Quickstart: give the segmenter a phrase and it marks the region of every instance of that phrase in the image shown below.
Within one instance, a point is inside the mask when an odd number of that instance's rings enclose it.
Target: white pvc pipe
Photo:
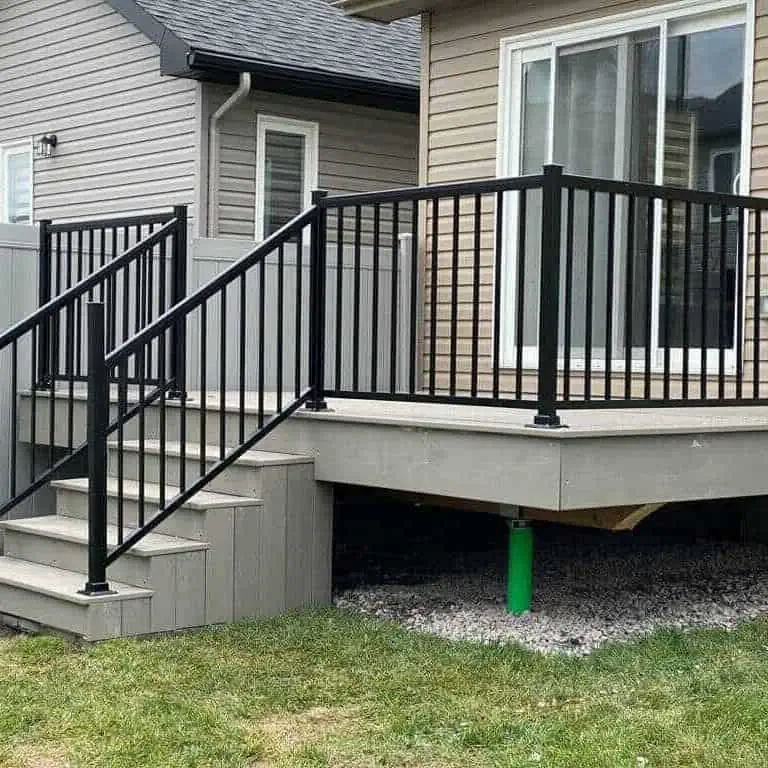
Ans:
[[[206,230],[208,237],[216,237],[218,233],[218,200],[220,157],[220,133],[219,122],[224,115],[243,100],[251,90],[251,74],[247,72],[241,72],[239,78],[239,84],[236,90],[216,111],[210,119],[209,138],[208,187],[208,213]]]

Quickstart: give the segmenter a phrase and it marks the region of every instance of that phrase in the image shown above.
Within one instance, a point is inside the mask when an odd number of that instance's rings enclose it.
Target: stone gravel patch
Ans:
[[[376,577],[378,582],[339,591],[335,597],[336,606],[369,616],[396,621],[409,630],[431,633],[450,639],[492,643],[519,643],[532,650],[584,655],[606,644],[634,639],[658,629],[731,628],[743,621],[768,615],[768,545],[712,540],[695,541],[659,535],[592,533],[563,528],[537,532],[535,571],[535,597],[531,614],[514,618],[505,612],[505,552],[481,552],[458,558],[454,554],[425,568],[409,562]]]

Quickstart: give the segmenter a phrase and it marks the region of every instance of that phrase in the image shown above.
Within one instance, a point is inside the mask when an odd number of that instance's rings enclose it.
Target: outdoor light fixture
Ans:
[[[51,135],[42,135],[37,141],[35,145],[35,154],[37,158],[50,158],[58,143],[57,135],[53,134]]]

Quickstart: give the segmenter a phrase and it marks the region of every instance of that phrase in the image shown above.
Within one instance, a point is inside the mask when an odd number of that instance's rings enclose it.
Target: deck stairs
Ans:
[[[56,514],[8,520],[0,523],[4,533],[4,554],[0,559],[0,602],[4,623],[27,629],[50,628],[88,640],[166,632],[231,621],[246,617],[275,615],[315,602],[327,602],[331,590],[328,560],[312,550],[320,528],[325,542],[330,542],[331,500],[315,482],[311,457],[253,450],[248,452],[107,570],[114,595],[83,596],[88,558],[88,479],[77,478],[54,481]],[[110,447],[110,473],[108,481],[108,542],[116,545],[120,489],[123,494],[122,515],[127,531],[138,523],[138,442],[126,442],[122,483],[118,477],[114,445]],[[159,461],[145,463],[145,516],[150,519],[160,502]],[[173,484],[179,473],[180,445],[167,443],[166,499],[178,492]],[[186,461],[200,464],[200,444],[187,443]],[[159,456],[160,442],[146,440],[146,454]],[[206,448],[206,464],[215,462],[217,449]]]

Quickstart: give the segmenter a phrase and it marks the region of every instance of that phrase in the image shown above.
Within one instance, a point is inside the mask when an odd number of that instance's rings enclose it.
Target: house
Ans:
[[[378,36],[401,31],[422,13],[418,185],[383,177],[377,188],[318,194],[261,232],[232,225],[234,198],[220,191],[218,231],[259,240],[199,282],[185,280],[186,210],[103,221],[76,219],[42,226],[41,308],[0,336],[1,371],[9,397],[10,490],[1,515],[50,485],[55,491],[56,514],[5,521],[6,550],[0,561],[0,613],[95,638],[160,631],[288,610],[331,598],[332,498],[338,484],[380,488],[413,498],[507,517],[510,526],[509,611],[530,608],[532,523],[542,520],[626,531],[670,502],[768,495],[768,384],[766,350],[768,196],[763,195],[762,9],[749,1],[602,4],[469,2],[430,0],[340,0],[337,5]],[[391,169],[391,121],[374,140]],[[262,209],[251,186],[248,161],[244,210]],[[181,73],[171,36],[163,65]],[[255,155],[297,148],[281,138]],[[206,206],[198,200],[190,210],[201,235],[201,224]],[[99,259],[112,242],[135,231],[135,237]],[[208,61],[201,49],[185,62]]]
[[[260,239],[309,204],[311,190],[321,187],[335,192],[359,192],[416,182],[419,29],[412,20],[385,28],[346,18],[321,0],[221,2],[145,0],[67,0],[54,6],[40,0],[26,0],[0,10],[0,104],[0,220],[22,223],[37,220],[129,215],[183,204],[189,207],[193,236]],[[44,136],[56,136],[56,147],[45,157],[33,156],[33,145]]]

